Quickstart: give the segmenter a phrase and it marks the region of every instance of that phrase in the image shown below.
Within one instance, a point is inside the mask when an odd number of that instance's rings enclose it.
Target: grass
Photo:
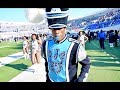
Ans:
[[[19,52],[23,51],[22,50],[22,42],[20,40],[19,42],[15,43],[17,42],[4,42],[0,43],[0,47],[4,47],[2,48],[0,48],[0,57],[4,57],[9,55],[12,54]]]
[[[30,60],[24,60],[23,58],[21,59],[20,59],[9,64],[7,64],[4,66],[0,67],[0,82],[7,82],[22,72],[26,69],[28,69],[26,68],[32,65]]]
[[[88,55],[90,59],[91,65],[89,75],[87,81],[88,82],[120,82],[120,64],[115,63],[115,61],[119,61],[120,63],[120,55],[119,53],[120,49],[120,45],[119,47],[115,47],[113,48],[109,47],[108,42],[105,42],[105,48],[107,49],[101,50],[103,49],[99,48],[99,42],[96,40],[92,41],[89,43],[88,41],[86,44],[86,50]],[[81,66],[82,65],[79,65],[79,69]],[[80,70],[77,71],[80,72]]]
[[[105,42],[105,47],[106,49],[102,50],[104,49],[99,48],[99,42],[96,40],[92,41],[89,43],[88,41],[86,44],[86,50],[88,55],[90,59],[91,64],[90,69],[89,76],[88,74],[87,82],[120,82],[120,64],[114,63],[117,61],[119,61],[120,63],[120,56],[119,51],[120,53],[120,46],[118,47],[112,47],[114,48],[109,47],[108,42]],[[28,60],[24,60],[22,57],[22,59],[15,61],[2,67],[0,67],[0,82],[6,82],[10,80],[19,74],[30,66],[33,65],[30,63],[32,62]],[[20,43],[17,43],[16,46],[18,47],[14,48],[16,47],[13,47],[11,49],[15,48],[13,49],[17,50],[15,49],[21,50],[21,48],[17,48],[21,45],[21,41]],[[79,63],[79,67],[80,69],[81,67],[81,66]],[[4,54],[6,54],[5,50],[4,52],[3,50]],[[80,70],[79,68],[78,72],[79,74]],[[1,54],[1,49],[0,51],[0,56]]]

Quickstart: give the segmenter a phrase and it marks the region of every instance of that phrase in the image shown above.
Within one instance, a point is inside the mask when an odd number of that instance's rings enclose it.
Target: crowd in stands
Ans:
[[[112,29],[108,30],[104,30],[106,29],[102,30],[102,28],[103,28],[111,26],[118,25],[120,24],[120,9],[116,8],[118,9],[112,9],[108,11],[103,12],[101,15],[95,14],[97,15],[93,15],[90,17],[79,19],[69,21],[68,25],[73,29],[76,28],[76,27],[82,29],[80,28],[84,28],[85,31],[88,31],[84,34],[88,37],[88,42],[91,42],[93,40],[100,40],[100,32],[105,33],[105,36],[104,41],[107,41],[108,42],[110,47],[115,47],[120,46],[120,30],[115,30],[117,29],[111,30]],[[73,33],[69,36],[75,39],[77,39],[79,37],[78,33]],[[104,46],[103,49],[105,49]],[[92,29],[97,29],[95,30]]]
[[[2,42],[11,41],[9,42],[14,41],[16,42],[22,40],[22,38],[23,36],[16,37],[12,36],[7,38],[2,38],[0,35],[0,44]],[[40,36],[42,40],[44,40],[52,35],[45,33],[39,33]],[[28,37],[29,40],[31,36],[32,35],[26,37]]]
[[[45,33],[49,31],[48,30],[47,23],[38,24],[30,23],[16,22],[0,22],[0,42],[5,41],[13,41],[18,42],[16,41],[21,40],[24,35],[28,37],[30,37],[32,33],[37,33],[38,34],[42,33],[43,34],[47,34]]]
[[[98,17],[97,15],[84,19],[80,20],[82,19],[78,19],[70,22],[68,23],[72,23],[68,26],[72,27],[76,27],[83,28],[86,30],[89,29],[90,30],[94,29],[98,29],[111,26],[115,25],[120,24],[120,9],[116,9],[112,10],[106,13],[101,15],[102,16],[99,15]]]

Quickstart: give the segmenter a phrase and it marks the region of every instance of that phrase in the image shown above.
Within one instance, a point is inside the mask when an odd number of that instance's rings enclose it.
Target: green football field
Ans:
[[[117,63],[115,62],[118,61],[120,62],[120,46],[118,47],[112,47],[114,48],[109,47],[108,42],[105,42],[105,48],[107,49],[101,50],[103,49],[99,48],[99,42],[97,40],[93,40],[95,41],[87,42],[86,45],[86,50],[91,62],[90,71],[88,77],[87,82],[120,82],[120,63]],[[15,61],[4,66],[0,67],[0,82],[7,82],[13,78],[17,75],[19,74],[30,66],[32,65],[30,60],[24,60],[22,57],[22,59]],[[0,54],[1,56],[1,52],[5,55],[4,56],[8,54],[8,49],[11,49],[14,51],[15,54],[16,50],[18,53],[19,49],[21,51],[22,44],[21,42],[13,44],[15,45],[14,49],[12,46],[14,45],[11,45],[11,48],[10,47],[6,49],[7,48],[1,49],[4,51],[2,51],[0,49]],[[79,65],[79,69],[78,72],[79,74],[80,70],[81,65]],[[5,49],[7,50],[5,51],[4,49]],[[11,53],[10,51],[9,55]]]
[[[32,65],[33,64],[29,61],[31,60],[26,60],[23,58],[20,59],[11,63],[7,64],[4,66],[0,67],[0,82],[7,82],[19,74],[26,69]]]
[[[96,40],[92,41],[89,43],[88,41],[86,44],[86,50],[88,55],[90,59],[91,64],[90,71],[89,75],[88,76],[87,82],[120,82],[120,63],[117,63],[115,62],[118,61],[120,62],[120,46],[118,47],[112,47],[114,48],[109,47],[109,45],[107,41],[105,43],[105,48],[107,49],[102,50],[104,49],[99,48],[99,42]],[[80,64],[79,67],[81,67]]]
[[[23,51],[22,50],[22,41],[15,42],[13,41],[11,42],[4,42],[0,43],[0,57],[4,57],[9,55],[12,54],[19,52]]]

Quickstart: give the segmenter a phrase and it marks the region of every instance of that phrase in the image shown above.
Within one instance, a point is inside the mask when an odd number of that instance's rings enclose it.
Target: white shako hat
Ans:
[[[69,10],[68,8],[46,8],[46,13],[48,24],[49,29],[61,28],[66,27],[67,27],[67,23]]]

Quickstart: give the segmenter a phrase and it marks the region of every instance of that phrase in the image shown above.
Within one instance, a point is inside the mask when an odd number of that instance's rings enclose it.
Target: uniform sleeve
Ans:
[[[90,59],[88,57],[86,52],[84,48],[80,45],[78,49],[77,56],[78,62],[83,66],[79,69],[81,69],[81,71],[76,81],[77,82],[85,82],[87,79],[90,67]]]
[[[46,41],[43,41],[41,49],[41,52],[42,56],[45,60],[45,65],[46,77],[46,82],[49,82],[50,81],[48,75],[48,63],[46,57],[45,51]]]
[[[45,46],[46,42],[45,40],[42,44],[41,49],[41,54],[44,59],[46,59],[45,50]]]

